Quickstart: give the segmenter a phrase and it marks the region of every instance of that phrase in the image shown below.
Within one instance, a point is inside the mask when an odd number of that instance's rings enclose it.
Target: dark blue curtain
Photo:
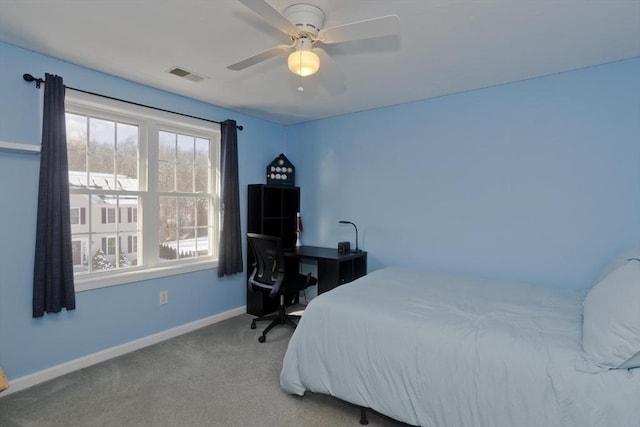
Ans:
[[[62,77],[46,74],[45,83],[43,121],[37,221],[36,244],[33,289],[33,317],[40,317],[46,313],[58,313],[63,308],[70,310],[75,309],[75,297],[71,240],[70,210],[65,117],[65,89]]]
[[[221,199],[222,215],[219,248],[218,277],[243,272],[241,229],[240,220],[239,186],[237,142],[237,126],[235,120],[227,120],[221,123]]]

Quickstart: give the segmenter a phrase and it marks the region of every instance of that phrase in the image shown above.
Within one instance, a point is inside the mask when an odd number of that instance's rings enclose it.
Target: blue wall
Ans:
[[[303,241],[307,244],[334,246],[339,240],[355,241],[353,227],[337,224],[340,219],[354,220],[360,230],[360,246],[369,252],[369,271],[393,264],[528,281],[537,285],[587,289],[608,260],[621,250],[640,245],[640,57],[590,68],[454,95],[301,124],[289,130],[289,139],[302,190]]]
[[[0,365],[11,380],[73,359],[245,305],[245,275],[219,280],[215,269],[77,293],[77,310],[35,319],[31,318],[32,283],[39,160],[39,155],[0,152],[0,315]],[[216,120],[232,118],[245,127],[239,132],[240,184],[243,189],[248,183],[264,182],[264,167],[282,150],[283,130],[282,126],[130,82],[0,43],[0,141],[39,144],[40,134],[40,99],[42,92],[22,79],[23,72],[43,77],[46,72],[61,75],[70,86],[184,113]],[[159,306],[158,300],[159,290],[169,290],[170,304]],[[245,225],[246,192],[241,192],[242,224]]]
[[[431,268],[529,281],[536,284],[570,288],[587,288],[601,268],[617,251],[640,244],[640,57],[569,73],[292,126],[288,131],[287,156],[295,165],[301,191],[305,244],[334,246],[338,240],[353,240],[353,227],[336,224],[341,218],[356,221],[360,230],[360,246],[369,252],[369,270],[391,265]],[[243,305],[245,301],[244,275],[220,280],[212,270],[77,293],[77,310],[31,319],[31,289],[39,156],[0,152],[0,336],[0,364],[11,380],[89,354]],[[45,72],[60,74],[70,86],[216,120],[233,118],[246,127],[239,135],[240,186],[264,181],[264,167],[283,149],[284,127],[127,81],[0,43],[0,141],[38,144],[41,91],[21,80],[24,72],[43,77]],[[170,304],[158,306],[158,292],[169,289]],[[245,226],[246,193],[240,193]]]

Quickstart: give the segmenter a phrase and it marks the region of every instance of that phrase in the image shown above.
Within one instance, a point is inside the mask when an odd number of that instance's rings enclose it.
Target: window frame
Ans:
[[[116,240],[117,239],[116,235],[108,235],[110,236],[105,236],[101,237],[101,246],[103,253],[107,256],[115,256],[116,254],[116,247],[117,249]],[[110,244],[113,242],[113,245]]]
[[[142,225],[136,239],[142,265],[84,274],[74,274],[76,292],[129,283],[214,268],[218,266],[218,246],[220,234],[220,126],[216,123],[102,97],[68,89],[65,101],[65,112],[138,125],[139,139],[138,191],[127,193],[138,197],[138,205],[135,209],[140,216],[133,222],[140,226],[139,219],[144,218]],[[209,216],[211,234],[210,241],[212,255],[160,262],[158,249],[159,237],[159,192],[157,187],[159,131],[167,130],[210,140],[209,157],[211,172],[209,179],[210,193],[204,193],[201,197],[212,197]],[[72,194],[88,194],[89,192],[69,189]],[[91,236],[90,234],[74,236],[76,240]],[[120,212],[116,212],[116,223],[121,219]],[[144,212],[148,209],[156,214],[150,215]]]
[[[101,224],[116,224],[116,207],[102,207],[101,210]]]
[[[70,207],[70,213],[71,225],[85,225],[86,223],[86,211],[84,207]],[[77,222],[74,222],[74,218],[77,218]],[[74,212],[76,213],[74,216]]]

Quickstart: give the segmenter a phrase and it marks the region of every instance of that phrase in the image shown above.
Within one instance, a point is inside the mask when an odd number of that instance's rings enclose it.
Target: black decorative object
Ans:
[[[295,168],[285,155],[282,153],[274,159],[266,168],[266,180],[268,185],[276,185],[295,186]]]

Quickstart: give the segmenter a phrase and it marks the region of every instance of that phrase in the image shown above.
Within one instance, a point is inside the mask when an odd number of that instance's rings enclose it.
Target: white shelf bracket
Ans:
[[[17,143],[8,142],[0,141],[0,151],[19,153],[32,154],[39,154],[41,150],[40,145]]]

